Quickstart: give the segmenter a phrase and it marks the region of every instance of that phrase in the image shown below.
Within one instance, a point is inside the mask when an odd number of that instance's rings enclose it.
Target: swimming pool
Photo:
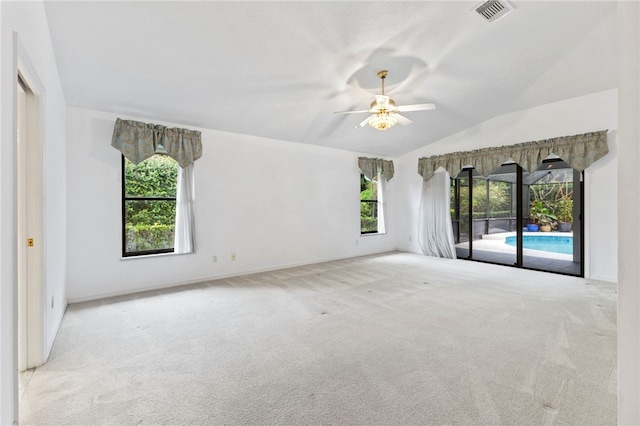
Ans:
[[[566,254],[573,254],[573,236],[543,235],[525,235],[523,238],[523,248],[544,251]],[[516,246],[516,236],[511,236],[505,238],[505,243],[512,246]]]

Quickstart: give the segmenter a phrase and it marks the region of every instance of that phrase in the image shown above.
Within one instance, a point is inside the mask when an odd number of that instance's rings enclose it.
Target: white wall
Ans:
[[[66,161],[65,126],[65,102],[58,73],[43,4],[39,2],[0,2],[2,41],[0,58],[2,66],[0,85],[2,89],[1,146],[2,196],[0,230],[2,241],[0,257],[1,269],[1,299],[2,320],[0,340],[2,344],[0,378],[0,420],[2,424],[9,423],[16,417],[15,392],[13,376],[17,367],[15,363],[15,252],[16,248],[15,195],[15,133],[14,129],[15,113],[14,96],[16,85],[15,74],[16,60],[18,56],[29,66],[30,72],[42,88],[41,96],[43,125],[42,130],[44,170],[45,221],[44,226],[44,287],[43,292],[44,328],[43,343],[45,359],[52,344],[66,305],[66,196],[65,165]],[[14,31],[17,35],[17,47],[10,42]],[[53,297],[55,301],[53,309],[50,302]]]
[[[67,108],[68,136],[68,296],[71,301],[82,300],[244,273],[392,250],[396,248],[393,216],[388,217],[388,234],[361,237],[359,223],[359,170],[357,164],[357,153],[202,129],[203,155],[195,164],[196,194],[195,218],[196,224],[196,250],[195,254],[121,259],[121,154],[110,145],[116,115],[77,108]],[[396,187],[394,178],[388,186],[392,194]],[[231,253],[237,253],[237,261],[230,261]],[[217,264],[212,261],[213,255],[218,257]],[[171,126],[180,126],[174,123],[160,123]]]
[[[392,201],[399,210],[397,214],[398,249],[419,253],[417,231],[418,212],[423,179],[417,173],[418,158],[422,157],[495,146],[507,145],[593,131],[609,129],[609,153],[585,171],[585,271],[590,278],[611,281],[617,281],[617,219],[611,210],[617,203],[617,89],[594,94],[499,116],[396,159],[397,183],[404,190],[395,194],[400,198]]]
[[[5,30],[4,15],[0,2],[0,95],[0,243],[0,425],[10,425],[17,417],[17,407],[16,372],[17,368],[16,347],[16,324],[14,304],[16,297],[16,258],[15,254],[16,228],[14,209],[16,197],[14,173],[15,148],[12,142],[15,130],[11,120],[4,117],[10,117],[14,109],[11,82],[15,76],[16,46],[13,35],[9,30]]]
[[[637,170],[640,160],[640,5],[636,2],[618,2],[618,15],[619,123],[619,197],[617,210],[619,221],[619,268],[618,303],[618,425],[640,425],[640,230],[639,226],[640,204],[640,177]]]

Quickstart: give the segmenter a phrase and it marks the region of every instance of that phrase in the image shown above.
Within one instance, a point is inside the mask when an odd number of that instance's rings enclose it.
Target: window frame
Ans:
[[[376,200],[363,200],[360,195],[360,216],[362,219],[362,203],[364,202],[372,204],[376,204],[376,231],[367,231],[363,232],[362,227],[362,222],[360,228],[360,235],[370,235],[381,234],[379,221],[380,217],[379,212],[381,205],[380,201],[378,198],[378,193],[377,193],[379,189],[377,185],[380,185],[380,182],[376,182],[376,195],[375,193]],[[362,184],[363,180],[368,181],[364,174],[360,173],[360,194],[362,194]],[[370,182],[375,182],[375,180],[371,180]],[[377,179],[380,179],[379,174]]]
[[[127,252],[126,247],[127,240],[126,235],[126,201],[174,201],[177,205],[177,197],[128,197],[126,194],[126,178],[125,165],[127,160],[124,155],[121,155],[121,214],[122,221],[121,225],[122,231],[122,240],[121,253],[123,258],[128,258],[140,256],[174,253],[175,251],[175,247],[151,250],[147,250],[131,252]]]

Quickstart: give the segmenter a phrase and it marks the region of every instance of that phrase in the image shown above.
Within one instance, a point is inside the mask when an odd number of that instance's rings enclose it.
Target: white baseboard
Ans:
[[[54,330],[51,336],[44,349],[43,358],[43,364],[47,362],[54,344],[57,335],[59,330],[65,313],[68,306],[68,301],[65,301],[64,308],[60,312],[60,313],[56,319]]]
[[[613,279],[610,277],[598,276],[597,275],[593,276],[585,277],[585,279],[604,282],[606,283],[617,284],[617,279]]]
[[[332,257],[305,262],[278,265],[272,267],[262,268],[233,273],[202,277],[184,281],[165,283],[133,290],[125,290],[116,292],[104,293],[85,297],[73,298],[68,298],[68,304],[73,304],[98,300],[114,297],[123,296],[151,291],[160,290],[171,288],[197,284],[205,282],[265,272],[269,272],[278,270],[329,262],[386,253],[390,253],[394,251],[375,251],[349,256]]]

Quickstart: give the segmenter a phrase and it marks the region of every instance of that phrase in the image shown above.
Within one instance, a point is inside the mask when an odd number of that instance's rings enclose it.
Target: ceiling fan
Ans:
[[[394,101],[384,94],[384,83],[385,79],[388,74],[388,70],[380,70],[377,74],[382,83],[382,95],[375,95],[375,100],[371,104],[371,109],[367,110],[353,111],[343,111],[333,112],[337,114],[370,113],[370,116],[357,125],[356,128],[363,127],[368,124],[378,130],[386,130],[398,123],[405,125],[412,124],[411,120],[399,114],[399,112],[404,112],[430,110],[436,109],[436,105],[433,103],[415,104],[411,105],[397,106]]]

